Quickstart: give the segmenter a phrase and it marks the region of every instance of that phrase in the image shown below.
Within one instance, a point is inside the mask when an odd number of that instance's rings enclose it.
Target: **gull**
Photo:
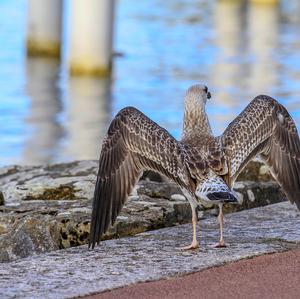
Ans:
[[[135,108],[127,107],[121,110],[112,121],[103,142],[99,162],[99,168],[95,187],[90,230],[89,247],[93,248],[110,226],[114,224],[118,215],[144,170],[153,170],[163,175],[177,183],[190,203],[192,213],[193,235],[192,244],[181,249],[194,249],[200,247],[197,239],[196,228],[198,220],[197,209],[199,204],[218,204],[219,210],[220,240],[216,247],[224,247],[223,226],[223,215],[222,208],[224,203],[235,203],[239,201],[232,189],[234,181],[250,160],[259,155],[283,190],[287,198],[300,209],[300,144],[298,132],[295,124],[285,107],[272,98],[266,95],[260,95],[254,98],[249,104],[229,125],[221,136],[214,137],[205,109],[206,104],[211,95],[206,86],[198,84],[189,88],[185,96],[185,106],[182,138],[179,142],[166,130]]]

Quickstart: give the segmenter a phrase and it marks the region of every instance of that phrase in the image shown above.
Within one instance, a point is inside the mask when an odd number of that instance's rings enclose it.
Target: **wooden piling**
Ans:
[[[69,57],[69,68],[71,75],[81,75],[102,76],[106,76],[110,74],[112,63],[113,30],[115,0],[89,0],[88,3],[84,0],[74,0],[71,2],[70,13],[70,34]]]
[[[27,51],[28,55],[33,56],[44,56],[59,57],[60,55],[61,30],[62,24],[62,0],[28,0],[28,11],[27,34]]]

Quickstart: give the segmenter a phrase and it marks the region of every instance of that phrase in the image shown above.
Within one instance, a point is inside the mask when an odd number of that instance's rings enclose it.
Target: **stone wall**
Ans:
[[[43,252],[86,244],[89,236],[89,227],[92,199],[97,170],[97,161],[80,161],[76,162],[44,166],[25,167],[17,166],[5,167],[0,170],[0,185],[3,194],[0,194],[0,261],[5,262]],[[147,173],[138,184],[124,207],[115,224],[102,239],[106,239],[132,235],[149,230],[190,222],[192,217],[189,205],[178,186],[159,176]],[[265,205],[282,201],[284,197],[276,184],[262,165],[257,162],[252,162],[245,170],[241,176],[243,180],[235,183],[235,190],[239,196],[241,205],[229,206],[224,207],[226,213]],[[200,208],[199,213],[200,219],[217,215],[218,211],[213,206],[208,209]],[[260,183],[254,180],[260,178]]]

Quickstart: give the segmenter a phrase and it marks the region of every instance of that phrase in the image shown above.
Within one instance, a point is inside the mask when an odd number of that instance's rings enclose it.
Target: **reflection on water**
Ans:
[[[36,58],[35,59],[29,58],[26,61],[26,77],[27,81],[26,88],[27,94],[31,100],[29,114],[25,121],[25,125],[29,128],[30,134],[26,141],[24,146],[22,159],[25,164],[46,163],[52,160],[57,154],[59,150],[59,142],[62,138],[64,129],[58,118],[59,115],[62,111],[62,107],[60,91],[57,83],[58,79],[59,65],[57,60]]]
[[[52,59],[36,58],[28,58],[26,61],[26,74],[27,82],[26,87],[27,93],[31,100],[29,112],[26,122],[30,133],[25,143],[22,161],[26,164],[41,164],[56,160],[56,157],[61,157],[63,161],[71,161],[75,159],[94,159],[99,155],[100,149],[100,143],[106,133],[107,125],[111,117],[111,111],[110,80],[105,79],[103,80],[91,78],[70,78],[63,96],[59,84],[59,65],[57,61]]]
[[[111,104],[110,81],[104,79],[102,80],[90,78],[71,78],[69,81],[66,112],[66,129],[69,135],[65,142],[64,153],[66,160],[79,159],[94,159],[99,156],[100,150],[100,142],[103,138],[106,132],[108,124],[111,118]]]
[[[234,116],[234,109],[238,106],[239,98],[236,88],[239,81],[239,86],[246,84],[243,80],[247,77],[244,68],[242,55],[245,50],[245,41],[243,33],[245,30],[245,12],[242,1],[218,1],[216,4],[213,17],[216,38],[215,39],[215,44],[218,52],[217,53],[216,58],[210,69],[209,82],[217,89],[213,93],[213,104],[220,108],[226,105],[226,114],[223,109],[214,109],[213,114],[212,122],[220,124],[220,120],[223,123],[228,123]]]
[[[74,159],[98,159],[101,142],[113,115],[120,109],[128,105],[135,106],[166,128],[176,137],[180,137],[184,92],[192,83],[206,83],[213,95],[207,106],[214,132],[219,135],[232,119],[258,94],[267,93],[284,103],[291,112],[299,127],[300,119],[300,5],[298,0],[281,0],[281,6],[251,4],[251,1],[166,0],[140,1],[132,0],[118,0],[115,45],[116,51],[124,54],[114,58],[114,70],[111,80],[104,80],[88,78],[68,78],[67,72],[54,61],[41,59],[24,59],[24,27],[26,12],[24,8],[26,0],[12,0],[0,2],[1,15],[0,23],[0,165],[15,163],[31,164],[73,160]]]
[[[269,93],[273,86],[279,85],[278,78],[280,71],[278,64],[275,57],[279,42],[278,25],[278,21],[279,15],[278,6],[274,5],[260,5],[254,4],[249,7],[248,25],[249,23],[249,55],[253,55],[255,62],[250,65],[250,69],[249,84],[251,89],[260,93]]]

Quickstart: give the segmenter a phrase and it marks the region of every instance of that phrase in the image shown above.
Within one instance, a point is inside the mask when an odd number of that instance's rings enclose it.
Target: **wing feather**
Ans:
[[[228,127],[220,138],[222,146],[225,152],[229,166],[229,171],[227,175],[227,181],[232,185],[234,181],[249,161],[258,154],[269,167],[273,175],[279,184],[283,189],[287,197],[292,203],[295,203],[300,211],[300,141],[296,126],[294,122],[285,107],[269,96],[262,95],[255,98],[245,109]]]
[[[99,161],[99,167],[94,195],[89,244],[93,248],[100,238],[102,234],[106,232],[110,225],[114,223],[124,203],[144,170],[149,169],[159,172],[174,180],[183,187],[188,188],[188,171],[184,163],[184,150],[183,145],[172,137],[169,133],[147,117],[143,113],[132,107],[127,107],[120,111],[114,119],[109,127],[107,135],[103,142],[102,148]]]

